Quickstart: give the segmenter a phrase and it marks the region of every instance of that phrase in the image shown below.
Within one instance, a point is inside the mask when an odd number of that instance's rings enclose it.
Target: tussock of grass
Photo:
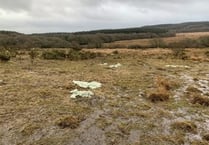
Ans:
[[[159,77],[159,75],[156,79],[156,85],[159,87],[165,88],[166,90],[170,90],[171,89],[171,85],[168,80],[162,77]]]
[[[161,91],[163,92],[155,92],[151,93],[148,97],[148,99],[152,102],[166,101],[169,100],[169,94],[165,91],[166,92]]]
[[[61,118],[56,122],[56,126],[57,124],[60,128],[64,129],[65,128],[69,128],[74,129],[78,127],[80,122],[80,120],[76,117],[72,116],[68,116],[66,117]]]
[[[204,96],[196,95],[195,95],[192,100],[192,103],[195,104],[199,104],[203,106],[209,106],[209,98]]]
[[[201,91],[194,87],[191,86],[189,87],[185,90],[189,93],[201,93]]]
[[[194,133],[198,132],[197,131],[197,127],[196,124],[190,121],[179,121],[175,122],[171,125],[173,129],[181,130],[185,132]]]
[[[152,91],[151,92],[150,94],[149,92],[148,99],[152,102],[160,102],[169,100],[170,95],[170,91],[172,87],[173,87],[171,82],[165,78],[163,77],[158,76],[155,81],[156,88]]]
[[[209,134],[205,134],[204,136],[203,134],[203,139],[209,142]]]
[[[199,141],[194,141],[190,144],[193,145],[208,145],[208,142],[207,141],[203,141],[197,140]]]
[[[162,88],[166,89],[164,90],[168,90],[168,91],[176,88],[179,87],[179,83],[177,81],[173,81],[172,79],[172,81],[164,77],[160,76],[159,75],[156,79],[156,83],[157,87]]]
[[[41,127],[36,124],[30,124],[25,126],[24,126],[22,130],[21,131],[22,135],[27,136],[32,135],[34,132],[36,130],[40,128]]]

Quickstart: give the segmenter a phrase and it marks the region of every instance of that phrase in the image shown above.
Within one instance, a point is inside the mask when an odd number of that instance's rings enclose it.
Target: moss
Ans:
[[[179,121],[175,122],[171,125],[173,129],[181,130],[185,132],[194,133],[198,132],[197,131],[197,127],[196,124],[190,121]]]

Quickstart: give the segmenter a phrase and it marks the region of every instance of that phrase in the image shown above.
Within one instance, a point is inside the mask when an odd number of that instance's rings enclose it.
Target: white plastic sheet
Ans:
[[[95,81],[91,82],[78,81],[74,81],[72,82],[82,88],[86,88],[95,89],[99,88],[103,85],[100,83]]]
[[[91,91],[80,91],[76,89],[70,92],[72,95],[69,97],[73,99],[74,99],[78,97],[89,98],[90,98],[95,94]]]

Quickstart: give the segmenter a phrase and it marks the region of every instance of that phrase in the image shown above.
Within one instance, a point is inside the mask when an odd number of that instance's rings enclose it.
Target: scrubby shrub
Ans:
[[[9,51],[7,50],[1,50],[0,53],[0,61],[6,62],[10,60],[11,56]]]
[[[71,47],[73,50],[77,50],[78,51],[82,50],[81,46],[78,42],[74,41],[72,42],[71,43]]]
[[[151,48],[165,48],[166,46],[165,41],[164,43],[163,39],[159,38],[155,38],[155,39],[150,40],[150,44]]]
[[[188,56],[187,56],[184,48],[174,48],[172,49],[174,58],[181,59],[183,59],[184,60],[188,58]]]
[[[168,44],[168,47],[173,48],[202,48],[203,47],[200,41],[198,40],[186,38],[186,39],[181,40],[177,42],[172,42]]]
[[[87,52],[82,52],[80,53],[81,57],[82,60],[89,59],[93,59],[97,57],[97,53],[92,53],[94,52],[85,51]]]
[[[67,51],[61,50],[45,51],[42,53],[42,57],[45,59],[63,60],[66,59],[73,61],[80,60],[94,59],[92,58],[100,57],[101,55],[100,53],[96,53],[87,51],[80,51],[72,49],[71,49]]]
[[[129,44],[128,49],[138,49],[145,48],[143,46],[139,45],[130,45]]]
[[[49,59],[54,60],[52,59],[57,60],[62,60],[66,59],[66,52],[63,50],[54,50],[50,51],[45,51],[42,53],[42,57],[45,59],[51,60]]]
[[[34,59],[39,55],[37,51],[35,49],[31,49],[29,53],[28,53],[30,57],[32,65],[34,63]]]
[[[200,37],[199,40],[200,44],[204,47],[209,47],[209,36],[203,36],[205,37]]]

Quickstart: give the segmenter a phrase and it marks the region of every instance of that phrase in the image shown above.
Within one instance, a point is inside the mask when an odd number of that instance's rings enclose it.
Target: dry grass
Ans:
[[[65,128],[69,128],[74,129],[78,127],[80,122],[80,120],[76,117],[72,116],[68,116],[66,117],[60,118],[56,123],[60,128],[64,129]]]
[[[209,142],[209,134],[204,134],[203,137],[203,139]]]
[[[194,95],[193,100],[192,98],[192,103],[195,104],[199,104],[205,106],[209,106],[209,98],[205,96],[198,95]]]
[[[191,118],[191,122],[198,123],[198,131],[206,132],[204,125],[208,115],[208,108],[198,105],[193,105],[184,97],[185,93],[180,90],[187,84],[186,80],[182,79],[182,75],[188,75],[197,78],[204,78],[209,71],[208,62],[204,61],[198,63],[188,60],[181,60],[170,57],[172,51],[168,49],[132,50],[116,50],[120,53],[112,54],[115,50],[87,50],[90,51],[103,51],[107,53],[106,57],[83,61],[68,61],[35,59],[34,64],[31,65],[29,56],[25,52],[21,56],[22,59],[14,58],[9,62],[0,64],[0,80],[4,80],[0,85],[0,144],[6,144],[37,145],[42,144],[46,145],[83,144],[104,144],[104,142],[108,145],[112,143],[121,144],[133,144],[137,143],[144,144],[181,144],[189,141],[185,139],[189,137],[182,130],[188,130],[192,132],[195,126],[183,125],[182,129],[176,129],[170,128],[170,123],[177,118],[181,116]],[[95,96],[89,99],[70,99],[70,91],[77,88],[72,82],[73,80],[88,81],[97,81],[102,83],[102,88],[94,90]],[[122,67],[115,69],[107,69],[102,63],[114,64],[121,63]],[[192,67],[188,69],[182,68],[167,68],[166,65],[187,65]],[[179,94],[179,100],[174,99],[174,94]],[[200,54],[204,54],[207,50],[203,49]],[[164,101],[161,103],[152,103],[152,102]],[[150,101],[146,101],[150,94]]]
[[[175,122],[171,125],[173,129],[181,130],[185,132],[192,133],[197,133],[197,125],[190,121],[179,121]]]
[[[170,95],[168,91],[164,89],[160,88],[159,90],[158,88],[156,92],[156,90],[150,93],[150,95],[148,97],[149,100],[153,102],[165,101],[169,100],[169,97]]]
[[[179,83],[176,81],[172,81],[166,78],[161,76],[157,76],[155,79],[155,89],[148,93],[148,99],[153,102],[157,102],[161,101],[161,102],[169,100],[171,94],[171,90],[176,89],[179,87]]]
[[[197,39],[203,36],[209,36],[209,33],[207,32],[199,32],[195,33],[177,33],[176,37],[163,38],[162,40],[167,44],[175,42],[178,42],[185,39]],[[129,46],[134,45],[139,45],[143,47],[143,46],[146,47],[150,45],[150,41],[153,39],[138,39],[134,40],[127,40],[114,42],[109,44],[105,44],[104,46],[109,47],[113,47],[113,48],[118,46],[126,48]]]

